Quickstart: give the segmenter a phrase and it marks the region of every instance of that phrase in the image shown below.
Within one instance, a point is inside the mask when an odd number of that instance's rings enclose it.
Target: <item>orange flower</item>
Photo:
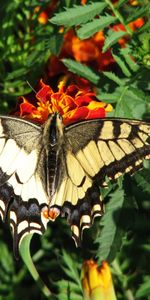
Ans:
[[[128,24],[128,25],[132,31],[134,31],[138,29],[139,28],[141,28],[144,24],[144,19],[142,18],[138,18],[138,19]],[[119,30],[125,31],[126,31],[126,30],[123,24],[115,24],[112,28],[112,30],[117,31],[121,31]],[[119,39],[118,43],[123,47],[125,47],[126,44],[128,39],[129,39],[129,36],[128,35],[124,37],[120,39]]]
[[[116,300],[116,298],[112,280],[110,269],[108,263],[105,261],[102,262],[102,266],[98,267],[97,263],[92,260],[89,260],[84,262],[82,270],[82,282],[84,297],[85,300]]]
[[[84,40],[80,40],[75,34],[73,30],[72,29],[66,33],[64,40],[64,44],[62,49],[61,56],[73,57],[77,61],[96,67],[96,69],[100,70],[104,70],[108,68],[113,62],[114,64],[114,60],[109,49],[106,53],[102,53],[102,49],[104,44],[105,38],[102,30],[97,33],[92,37]],[[103,64],[104,60],[107,60],[107,64],[106,62]]]
[[[60,82],[57,92],[54,92],[50,86],[44,84],[42,80],[40,82],[41,88],[36,94],[35,104],[31,104],[25,97],[22,97],[22,102],[19,107],[19,111],[16,114],[29,119],[33,119],[41,123],[47,120],[48,115],[56,111],[62,115],[64,124],[70,124],[80,120],[90,119],[97,118],[104,118],[107,112],[112,111],[112,107],[109,103],[108,105],[103,102],[98,101],[95,94],[88,90],[79,89],[78,85],[71,85],[67,87],[64,85],[64,81]]]
[[[84,40],[80,40],[76,35],[72,28],[65,34],[64,39],[64,41],[62,49],[59,57],[53,56],[51,56],[48,62],[46,69],[47,77],[51,77],[65,72],[67,70],[66,69],[61,61],[62,58],[73,58],[77,61],[83,63],[92,67],[96,69],[97,70],[106,70],[111,69],[112,65],[115,63],[110,50],[109,50],[104,53],[102,53],[102,49],[104,44],[105,38],[103,32],[101,31],[97,33],[92,37],[88,39]]]
[[[101,52],[104,45],[105,39],[104,32],[100,31],[90,38],[84,40],[80,40],[76,35],[72,28],[64,35],[64,41],[62,49],[59,58],[55,56],[50,57],[47,66],[47,72],[48,78],[61,73],[64,73],[66,69],[61,61],[62,58],[73,58],[77,61],[83,63],[92,67],[99,71],[111,70],[115,63],[115,61],[111,53],[111,49],[108,49],[105,53]],[[132,31],[134,31],[138,28],[142,27],[144,23],[144,18],[140,18],[135,21],[128,24]],[[117,31],[126,31],[124,25],[119,23],[111,27],[112,30]],[[125,47],[127,42],[129,38],[128,33],[125,37],[121,38],[118,42],[121,46],[121,47]]]

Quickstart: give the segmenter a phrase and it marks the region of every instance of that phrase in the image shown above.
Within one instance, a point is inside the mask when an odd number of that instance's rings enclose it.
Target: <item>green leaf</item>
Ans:
[[[101,92],[100,95],[97,95],[97,98],[102,101],[106,103],[116,103],[117,101],[116,93],[109,93]]]
[[[79,273],[77,269],[77,265],[76,264],[69,254],[64,250],[63,251],[63,265],[64,263],[63,269],[68,276],[75,282],[77,283],[80,288],[81,292],[82,290],[81,282],[79,277]]]
[[[150,275],[148,279],[147,277],[147,281],[141,284],[137,291],[135,295],[136,299],[140,299],[141,300],[141,297],[148,297],[150,294]]]
[[[105,43],[103,47],[103,51],[102,51],[103,53],[107,51],[110,47],[117,43],[119,39],[128,34],[127,33],[127,32],[121,30],[117,31],[115,31],[109,30],[107,37],[106,35]]]
[[[150,175],[150,170],[147,169],[143,169],[142,172],[136,173],[134,177],[138,186],[141,188],[142,188],[143,191],[149,193],[150,195],[150,179],[149,181]]]
[[[23,68],[17,69],[13,71],[10,73],[8,73],[7,78],[8,81],[15,78],[15,79],[24,75],[27,73],[27,70],[24,66]]]
[[[132,15],[131,12],[129,16],[126,20],[126,24],[127,24],[136,20],[141,17],[148,15],[150,12],[150,5],[148,4],[146,5],[144,5],[140,7],[138,6],[135,10],[134,8]]]
[[[116,83],[116,84],[121,86],[124,85],[124,81],[119,78],[115,73],[111,72],[106,72],[106,71],[102,73],[108,78]]]
[[[70,256],[72,255],[68,254],[65,250],[63,250],[61,258],[61,267],[64,271],[64,272],[68,279],[64,280],[63,279],[56,282],[56,286],[57,286],[59,291],[58,298],[59,299],[70,300],[68,299],[74,300],[72,299],[77,300],[75,299],[81,300],[83,299],[82,294],[82,289],[80,277],[80,273],[81,265]]]
[[[100,233],[100,237],[97,238],[96,242],[99,243],[99,248],[97,252],[97,256],[99,260],[98,264],[99,263],[104,260],[108,261],[109,263],[112,262],[116,255],[116,252],[120,249],[122,241],[123,233],[122,229],[120,228],[119,228],[118,224],[122,215],[122,208],[124,204],[125,199],[124,198],[124,191],[120,188],[110,195],[111,197],[108,203],[105,208],[105,212],[101,220],[102,229]]]
[[[86,24],[82,25],[81,26],[79,30],[77,30],[77,34],[80,39],[86,39],[93,35],[97,32],[103,29],[116,21],[116,17],[109,15],[105,15],[107,16],[100,16],[100,18],[98,19],[96,19]]]
[[[63,62],[66,67],[72,72],[79,75],[80,76],[85,78],[92,82],[92,83],[97,84],[98,84],[100,78],[99,77],[92,69],[82,64],[71,59],[62,59]]]
[[[139,68],[138,64],[134,61],[131,55],[133,55],[129,52],[131,52],[130,48],[128,46],[125,48],[121,48],[120,51],[121,55],[123,55],[124,59],[128,65],[130,69],[134,72],[137,72]]]
[[[145,96],[143,92],[137,88],[135,88],[132,86],[125,86],[124,88],[120,87],[119,86],[116,90],[116,95],[117,103],[115,111],[115,117],[126,117],[130,118],[141,119],[146,110],[146,105]]]
[[[102,2],[101,3],[97,2],[96,2],[94,3],[93,3],[81,6],[77,6],[77,5],[72,8],[67,8],[66,11],[59,13],[58,13],[53,17],[50,20],[53,24],[67,26],[65,27],[70,27],[76,25],[77,25],[88,22],[90,20],[91,20],[97,15],[102,12],[105,7],[106,7],[106,3]]]
[[[130,77],[131,75],[131,74],[125,63],[122,58],[118,56],[113,53],[112,52],[113,57],[121,69],[123,73],[126,77]]]
[[[4,281],[5,278],[5,280],[12,276],[14,272],[14,269],[13,258],[10,253],[7,247],[4,243],[5,242],[0,241],[0,247],[1,251],[0,260],[0,277],[2,276]]]
[[[59,33],[53,35],[52,34],[46,42],[46,49],[49,49],[53,55],[54,55],[58,56],[60,53],[62,45],[64,38],[65,37],[61,34],[57,34]]]

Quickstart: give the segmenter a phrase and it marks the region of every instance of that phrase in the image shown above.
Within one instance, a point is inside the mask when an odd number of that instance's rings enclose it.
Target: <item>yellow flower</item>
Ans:
[[[114,289],[110,269],[108,263],[105,261],[102,262],[102,266],[98,267],[97,263],[92,260],[89,260],[84,262],[82,270],[82,283],[84,296],[84,300],[117,300]]]

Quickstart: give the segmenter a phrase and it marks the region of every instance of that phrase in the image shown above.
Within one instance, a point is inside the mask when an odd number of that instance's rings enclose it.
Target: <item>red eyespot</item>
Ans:
[[[60,214],[60,210],[58,208],[54,207],[50,208],[46,207],[44,207],[42,211],[43,216],[47,219],[50,219],[51,221],[55,221],[55,220],[58,216]]]

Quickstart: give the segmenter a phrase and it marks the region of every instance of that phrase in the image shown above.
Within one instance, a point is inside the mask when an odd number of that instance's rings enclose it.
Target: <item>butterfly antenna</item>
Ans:
[[[37,91],[33,88],[29,82],[30,81],[26,81],[29,86],[36,95]]]

